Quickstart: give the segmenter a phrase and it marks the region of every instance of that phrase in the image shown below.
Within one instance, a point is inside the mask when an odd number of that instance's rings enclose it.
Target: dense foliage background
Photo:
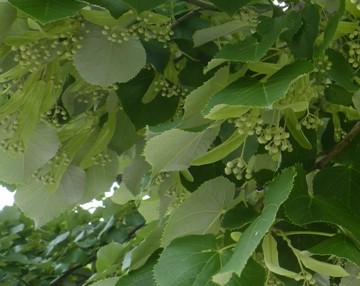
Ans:
[[[48,0],[2,0],[0,6],[0,182],[9,189],[16,190],[15,201],[17,206],[4,208],[0,213],[0,285],[75,285],[114,286],[295,285],[359,285],[360,249],[360,135],[359,63],[360,59],[360,2],[339,0],[285,1],[279,4],[263,0],[224,1],[216,0],[108,0],[104,1]],[[113,196],[104,200],[104,206],[91,213],[77,206],[95,198],[102,199],[115,181],[120,183]]]

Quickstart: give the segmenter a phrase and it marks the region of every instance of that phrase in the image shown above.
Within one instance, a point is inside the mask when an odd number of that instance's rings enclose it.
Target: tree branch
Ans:
[[[316,169],[321,169],[323,168],[338,154],[347,146],[351,143],[354,138],[359,134],[360,130],[360,121],[358,121],[353,127],[347,135],[324,157],[319,161],[315,164],[315,166],[309,171],[312,171]]]
[[[220,11],[220,10],[210,3],[200,0],[187,0],[185,1],[201,8],[205,10],[216,11]]]

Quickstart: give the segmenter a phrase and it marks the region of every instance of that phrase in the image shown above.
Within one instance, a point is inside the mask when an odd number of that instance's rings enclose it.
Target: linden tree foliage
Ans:
[[[15,192],[15,206],[0,211],[0,285],[81,285],[108,286],[159,285],[224,285],[349,285],[357,279],[360,268],[360,195],[360,98],[360,0],[295,0],[289,1],[249,0],[158,0],[154,1],[132,0],[2,0],[0,7],[0,183]],[[103,205],[92,214],[77,207],[94,199],[103,199]],[[111,198],[104,197],[115,181],[119,184]]]

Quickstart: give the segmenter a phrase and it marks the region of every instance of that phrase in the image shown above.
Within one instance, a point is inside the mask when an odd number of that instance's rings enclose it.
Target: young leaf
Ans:
[[[294,186],[294,180],[296,173],[294,169],[285,169],[282,173],[275,178],[272,182],[265,187],[265,201],[263,210],[260,216],[255,220],[251,224],[243,233],[236,245],[233,255],[229,260],[213,278],[215,282],[221,285],[226,285],[234,272],[239,276],[240,276],[249,258],[271,226],[274,223],[277,212],[280,206],[288,197]]]
[[[191,235],[179,238],[171,242],[163,252],[157,264],[154,269],[155,278],[158,286],[201,286],[208,285],[215,286],[211,281],[211,276],[218,271],[223,263],[227,260],[228,252],[218,250],[215,236],[211,234],[205,235]]]
[[[266,234],[263,239],[262,246],[262,248],[264,256],[264,261],[266,266],[268,270],[278,275],[284,276],[286,277],[293,278],[293,279],[298,276],[298,273],[291,271],[280,266],[278,258],[277,242],[276,241],[271,234]]]
[[[217,105],[222,104],[233,106],[240,106],[271,108],[274,102],[284,97],[292,81],[304,74],[311,72],[313,68],[312,64],[310,62],[301,60],[285,66],[274,74],[264,83],[258,81],[252,78],[243,77],[226,87],[211,98],[204,110],[204,114],[209,114],[212,108]]]
[[[19,0],[9,0],[9,2],[22,11],[38,20],[43,24],[69,17],[75,15],[77,11],[86,6],[86,4],[79,1],[73,0]]]
[[[127,249],[125,245],[112,241],[112,242],[104,246],[103,246],[97,251],[96,256],[96,261],[95,265],[96,265],[97,272],[101,272],[112,266],[113,264],[118,263],[120,258],[125,255]]]
[[[4,2],[6,3],[0,3],[0,43],[4,43],[3,42],[11,27],[16,18],[16,9],[10,5],[11,4]]]
[[[113,277],[111,278],[103,279],[89,285],[92,286],[115,286],[117,285],[117,281],[118,281],[120,277]]]
[[[223,177],[217,177],[203,184],[193,193],[176,209],[172,212],[167,223],[162,239],[162,246],[167,246],[173,239],[183,236],[193,234],[203,234],[212,233],[216,234],[219,230],[220,224],[220,217],[226,209],[228,205],[233,201],[235,186],[230,181]]]
[[[131,38],[127,41],[119,42],[110,42],[105,35],[102,34],[102,29],[98,26],[89,24],[87,28],[90,33],[84,33],[83,38],[79,43],[82,47],[74,54],[74,64],[80,75],[89,83],[106,87],[117,82],[126,82],[135,77],[145,65],[146,61],[146,52],[139,40]]]
[[[146,159],[152,166],[152,171],[154,175],[160,172],[183,170],[188,169],[193,159],[206,152],[217,135],[218,131],[218,128],[210,128],[204,131],[196,133],[175,129],[163,132],[163,133],[149,140],[144,149],[144,154]],[[177,149],[173,147],[177,145]]]

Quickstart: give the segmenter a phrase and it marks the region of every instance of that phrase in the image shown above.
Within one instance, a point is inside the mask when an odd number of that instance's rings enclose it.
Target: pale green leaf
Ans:
[[[249,107],[239,106],[233,105],[235,106],[231,106],[223,104],[219,104],[219,105],[214,106],[210,111],[205,117],[214,120],[222,120],[231,118],[235,118],[239,117],[244,114],[250,109]]]
[[[145,65],[146,61],[146,52],[139,40],[131,38],[127,41],[119,42],[110,42],[105,35],[101,33],[101,28],[94,25],[88,25],[89,33],[84,33],[83,38],[79,43],[82,47],[74,54],[74,64],[80,75],[89,83],[106,87],[117,82],[126,82],[135,77]]]
[[[16,18],[16,9],[9,4],[5,2],[6,3],[0,3],[0,43],[2,43],[9,31],[12,25]]]
[[[222,159],[239,147],[244,142],[247,137],[247,135],[243,134],[239,134],[239,132],[235,131],[228,139],[221,144],[194,159],[191,163],[191,165],[198,166],[212,163]]]
[[[211,27],[203,29],[197,30],[194,34],[193,36],[194,46],[197,47],[214,40],[218,38],[238,31],[248,25],[239,20],[233,20],[226,23]]]
[[[145,158],[152,166],[152,171],[154,175],[160,172],[181,170],[188,169],[193,159],[206,152],[217,135],[218,131],[218,128],[209,128],[202,132],[190,132],[177,129],[172,129],[150,139],[146,145],[144,151]]]
[[[183,236],[193,234],[203,234],[212,233],[216,234],[219,230],[220,224],[220,218],[228,206],[233,201],[235,186],[229,180],[223,177],[218,177],[204,183],[193,193],[176,209],[172,212],[170,216],[162,238],[162,245],[165,246],[169,244],[173,239]]]
[[[150,198],[145,200],[142,200],[139,207],[138,206],[138,211],[145,219],[147,223],[149,223],[155,220],[159,219],[160,212],[159,211],[160,205],[160,201],[158,197],[154,195]]]
[[[234,253],[230,259],[218,273],[213,277],[214,281],[221,285],[225,285],[230,279],[232,274],[235,273],[240,276],[249,258],[256,248],[275,220],[277,212],[281,205],[288,197],[293,187],[295,177],[296,173],[294,169],[286,169],[269,184],[265,188],[265,201],[263,210],[259,217],[253,221],[249,227],[244,232],[237,243],[235,248]]]
[[[118,173],[118,165],[119,165],[117,156],[114,152],[109,150],[107,153],[110,157],[111,162],[107,162],[105,166],[101,164],[94,165],[86,170],[86,184],[84,194],[82,198],[80,203],[84,203],[89,201],[96,197],[97,195],[102,194],[110,190],[110,189],[113,184]]]
[[[287,277],[292,278],[298,277],[298,273],[291,271],[280,266],[278,258],[277,242],[276,241],[272,236],[271,234],[266,234],[264,238],[263,237],[262,248],[264,256],[264,261],[266,266],[268,270],[276,274]]]
[[[121,182],[118,188],[116,188],[112,197],[111,196],[112,201],[118,204],[123,205],[132,200],[134,200],[137,198],[129,191],[124,182]]]
[[[141,181],[144,175],[150,171],[150,165],[144,160],[143,156],[136,156],[131,162],[131,163],[126,166],[124,170],[123,177],[123,181],[130,192],[134,195],[136,195],[140,193],[141,189]]]
[[[286,109],[285,111],[286,121],[286,125],[290,132],[293,138],[298,142],[300,146],[306,149],[312,149],[312,145],[304,134],[301,128],[301,126],[297,120],[297,118],[295,112],[291,109]]]
[[[357,90],[359,91],[355,92],[352,98],[353,103],[355,107],[359,114],[360,114],[360,90]]]
[[[15,202],[20,209],[29,217],[35,221],[35,226],[38,228],[51,221],[80,200],[83,194],[85,186],[85,171],[75,166],[70,166],[63,175],[58,190],[49,190],[43,183],[33,180],[27,184],[18,188],[15,195]]]
[[[271,108],[273,103],[284,97],[292,81],[303,75],[312,71],[313,67],[311,63],[307,61],[300,60],[285,66],[275,73],[264,83],[258,81],[252,78],[244,77],[241,78],[214,95],[210,100],[204,110],[204,114],[209,114],[213,107],[220,104],[235,106],[240,106]]]
[[[40,123],[33,132],[29,140],[27,148],[24,153],[18,153],[14,154],[0,149],[0,179],[5,182],[12,184],[20,184],[25,183],[28,178],[32,175],[34,171],[42,166],[50,160],[56,153],[60,145],[60,143],[55,130],[49,126],[43,123]]]
[[[205,286],[203,285],[212,286],[216,285],[211,281],[211,277],[221,267],[228,257],[228,252],[224,251],[219,251],[217,248],[216,239],[214,235],[209,234],[205,235],[192,235],[176,239],[163,251],[157,264],[154,269],[155,278],[158,286]]]
[[[307,268],[317,273],[330,276],[333,277],[342,277],[350,275],[339,265],[336,265],[317,260],[311,257],[310,258],[309,252],[305,251],[296,251],[295,253],[297,257],[301,260],[302,264]]]

